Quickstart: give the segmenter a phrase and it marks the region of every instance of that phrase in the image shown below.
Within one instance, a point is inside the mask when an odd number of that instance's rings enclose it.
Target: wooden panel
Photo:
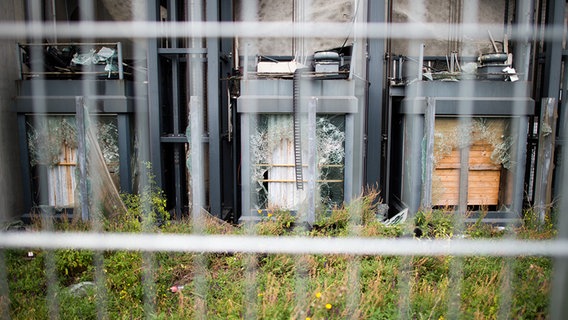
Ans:
[[[459,204],[460,145],[460,137],[467,133],[470,140],[468,166],[468,205],[499,205],[499,199],[502,165],[492,160],[495,145],[502,143],[506,132],[507,120],[501,119],[482,119],[474,118],[471,123],[464,127],[457,118],[436,118],[435,133],[436,144],[435,153],[436,164],[433,176],[433,184],[432,191],[433,205],[443,206],[447,205],[454,206]]]
[[[280,166],[270,168],[268,172],[268,177],[270,181],[278,181],[280,182],[268,182],[268,207],[284,208],[289,209],[293,209],[296,203],[297,199],[295,199],[296,194],[295,190],[296,186],[295,181],[295,173],[294,166]],[[272,151],[271,158],[272,163],[280,165],[294,163],[294,153],[293,142],[284,138],[281,144],[279,145]],[[290,181],[290,183],[282,183],[281,181]]]
[[[472,145],[470,149],[469,156],[469,162],[470,166],[477,165],[486,165],[490,167],[500,168],[500,165],[494,163],[491,159],[491,155],[493,151],[493,147],[487,143],[482,145]],[[451,151],[451,153],[438,161],[436,166],[437,168],[448,167],[452,167],[459,168],[460,159],[459,150],[455,149]]]
[[[493,150],[492,145],[479,142],[470,146],[469,158],[468,191],[468,205],[497,205],[499,200],[500,172],[501,166],[492,162],[491,157]],[[459,150],[453,149],[449,155],[441,159],[437,162],[433,180],[433,205],[445,206],[446,205],[458,205],[459,197],[459,185],[460,157]]]
[[[65,145],[61,145],[61,152],[59,156],[59,163],[48,168],[48,189],[49,205],[56,207],[72,207],[74,204],[74,196],[76,185],[75,166],[76,168],[76,154],[77,150]]]
[[[468,180],[468,205],[497,205],[499,192],[500,180],[500,170],[480,171],[470,170]],[[434,173],[433,184],[433,205],[457,205],[459,193],[459,169],[445,169],[441,170],[437,169]]]

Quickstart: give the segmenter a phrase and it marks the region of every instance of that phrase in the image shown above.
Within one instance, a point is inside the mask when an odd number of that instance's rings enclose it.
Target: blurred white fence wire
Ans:
[[[280,237],[202,235],[93,233],[47,232],[0,232],[0,249],[24,248],[55,249],[125,250],[148,252],[245,253],[274,254],[343,254],[347,255],[440,256],[494,256],[498,257],[545,256],[560,259],[568,258],[567,221],[568,201],[563,197],[559,207],[559,239],[542,241],[509,239],[489,240],[466,239],[426,240],[408,238],[390,239],[374,239],[353,237],[339,238]],[[321,37],[344,39],[346,23],[296,23],[294,29],[289,22],[150,22],[143,21],[123,22],[102,22],[58,23],[55,28],[53,22],[0,22],[0,39],[5,40],[61,38],[103,39],[109,37],[142,40],[164,38],[264,38]],[[363,39],[399,39],[414,40],[435,39],[441,34],[446,34],[449,27],[459,29],[462,37],[470,39],[485,38],[487,30],[496,33],[503,28],[502,24],[489,24],[467,23],[452,26],[445,23],[366,23],[356,22],[348,25],[357,36]],[[510,40],[538,39],[536,30],[528,27],[511,29]],[[564,27],[551,27],[538,37],[542,41],[564,39]],[[553,300],[568,297],[562,288],[552,292]],[[564,148],[563,158],[568,160],[568,148]],[[560,176],[563,182],[567,181],[565,172]],[[38,88],[38,93],[43,94],[43,88]],[[566,272],[565,266],[557,270]],[[43,108],[40,101],[38,108]]]

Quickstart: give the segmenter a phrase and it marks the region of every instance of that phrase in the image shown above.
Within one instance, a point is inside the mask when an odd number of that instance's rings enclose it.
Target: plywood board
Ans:
[[[470,171],[468,179],[468,205],[497,205],[499,200],[500,171],[495,170],[489,171]],[[458,204],[459,196],[459,169],[450,169],[448,170],[435,170],[433,182],[433,205],[444,206],[452,206]]]
[[[432,190],[433,206],[454,206],[459,204],[460,148],[460,135],[468,135],[472,142],[469,146],[467,201],[467,205],[498,205],[501,181],[501,175],[502,165],[496,162],[493,156],[495,148],[494,144],[502,142],[505,135],[506,123],[502,120],[486,120],[482,129],[488,131],[481,134],[480,130],[481,124],[477,123],[470,128],[460,128],[459,119],[436,119],[436,130],[435,137],[436,141],[435,156],[436,161],[432,179],[433,183]]]

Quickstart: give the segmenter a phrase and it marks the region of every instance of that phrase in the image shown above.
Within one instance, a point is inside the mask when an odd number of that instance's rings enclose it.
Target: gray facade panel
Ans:
[[[251,95],[249,96],[242,96],[238,98],[238,113],[291,113],[293,100],[292,96],[279,96]],[[318,113],[358,113],[358,98],[351,96],[320,96],[316,97],[318,101],[317,108]],[[306,101],[310,98],[305,97]]]

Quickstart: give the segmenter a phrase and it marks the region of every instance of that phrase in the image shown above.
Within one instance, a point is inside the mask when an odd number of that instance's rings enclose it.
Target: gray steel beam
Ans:
[[[424,124],[424,118],[422,115],[410,114],[404,116],[403,144],[401,148],[403,151],[402,178],[402,200],[409,210],[409,215],[414,216],[419,209],[420,205],[420,201],[422,178],[422,171],[421,150],[421,145],[423,140]]]
[[[565,298],[568,294],[568,259],[564,258],[555,258],[554,263],[553,278],[554,280],[551,291],[551,319],[564,319],[568,313],[568,305]],[[556,150],[561,151],[560,161],[556,164],[554,196],[560,198],[560,207],[558,210],[558,238],[563,239],[568,238],[568,198],[564,189],[568,180],[568,167],[566,164],[568,157],[568,149],[565,144]],[[546,94],[552,98],[559,98],[562,66],[563,40],[560,36],[560,34],[556,34],[556,38],[546,46],[545,86]],[[563,31],[566,0],[549,0],[547,3],[547,25],[552,28],[559,28]],[[567,110],[563,107],[567,106],[563,95],[562,105],[559,109],[558,138],[562,141],[566,141],[568,134],[566,130]],[[564,72],[565,83],[568,83],[567,75]],[[564,87],[564,93],[566,93],[566,87]]]
[[[560,320],[565,318],[568,313],[568,305],[566,302],[566,298],[568,295],[568,258],[555,258],[554,263],[552,277],[553,281],[551,291],[550,315],[552,320]],[[568,197],[562,197],[560,200],[560,206],[558,210],[558,239],[568,239],[568,209]],[[568,181],[568,166],[564,165],[557,169],[557,178],[559,180],[559,185],[565,185],[564,183]],[[568,148],[564,147],[562,149],[562,159],[568,159]],[[564,139],[568,139],[568,133],[565,131],[561,137]]]
[[[292,113],[292,104],[293,100],[292,96],[276,95],[243,95],[238,98],[238,112],[245,113]],[[353,96],[335,96],[314,95],[318,98],[317,113],[328,113],[332,114],[351,113],[356,113],[360,112],[358,105],[359,103],[358,99]],[[305,102],[307,102],[309,98],[305,98]]]
[[[181,133],[180,128],[180,117],[181,97],[179,85],[180,75],[179,55],[174,55],[170,57],[171,61],[171,74],[170,74],[172,86],[172,103],[171,103],[173,122],[173,134],[178,135]],[[182,200],[182,172],[184,172],[183,168],[185,168],[185,161],[180,160],[182,153],[180,144],[175,144],[173,147],[174,157],[174,161],[173,165],[174,169],[174,191],[175,215],[176,219],[180,220],[183,207]],[[175,1],[171,1],[173,7],[169,10],[176,13]],[[172,47],[177,47],[177,39],[172,42]]]
[[[548,0],[546,6],[547,10],[546,15],[546,28],[545,33],[553,35],[548,39],[554,39],[545,43],[545,59],[546,63],[544,69],[545,78],[544,79],[544,90],[543,95],[546,97],[559,99],[562,68],[563,38],[560,33],[552,34],[554,27],[558,30],[562,29],[564,25],[564,14],[566,1],[562,0]]]
[[[554,149],[555,145],[557,118],[557,100],[554,98],[543,98],[541,102],[541,109],[539,119],[539,128],[548,127],[550,130],[540,130],[538,141],[538,153],[536,157],[539,165],[536,169],[534,199],[534,207],[538,214],[540,223],[545,223],[545,219],[549,213],[549,206],[553,200],[551,195],[552,187]]]
[[[239,143],[238,136],[238,131],[234,130],[237,119],[236,107],[231,104],[229,89],[230,81],[220,81],[220,113],[222,138],[221,141],[221,155],[224,160],[221,164],[222,176],[222,209],[229,208],[233,208],[233,213],[237,212],[240,186],[237,175],[240,158],[237,155]],[[234,40],[230,38],[222,38],[220,41],[220,71],[219,76],[223,78],[233,74],[234,60],[237,53],[233,52],[234,48],[233,44]],[[233,12],[234,12],[233,1],[219,1],[220,21],[234,21]],[[234,214],[233,221],[236,222],[238,217]],[[222,217],[226,219],[229,217]]]
[[[423,155],[424,159],[423,160],[424,166],[423,171],[422,196],[421,207],[425,210],[430,210],[432,206],[432,177],[434,170],[434,150],[435,116],[436,112],[435,111],[436,105],[434,99],[428,97],[426,101],[426,108],[424,124],[424,131],[425,149]]]
[[[183,206],[182,201],[182,187],[181,183],[182,165],[183,164],[185,168],[185,161],[181,161],[182,152],[180,144],[174,144],[174,177],[175,199],[175,216],[177,220],[180,220]]]
[[[131,161],[130,157],[132,149],[131,144],[131,135],[132,133],[130,125],[130,118],[128,114],[117,114],[118,137],[119,157],[119,163],[120,185],[121,192],[132,193],[132,182]]]
[[[241,145],[241,156],[242,160],[241,177],[242,206],[241,219],[244,217],[251,217],[253,206],[256,204],[252,201],[253,197],[253,185],[251,157],[250,153],[251,147],[250,141],[251,133],[255,131],[256,127],[251,129],[253,115],[245,113],[241,115],[240,129],[242,134]]]
[[[202,227],[201,222],[201,209],[203,208],[206,195],[204,175],[204,164],[203,145],[201,137],[203,132],[203,107],[201,99],[199,96],[191,96],[189,104],[190,118],[189,131],[187,135],[190,148],[190,158],[187,163],[190,167],[191,183],[191,205],[192,211],[191,215],[197,225],[198,231]]]
[[[344,177],[344,200],[347,204],[360,195],[361,185],[354,185],[353,181],[355,180],[356,168],[355,159],[359,157],[354,151],[355,147],[354,134],[356,120],[354,114],[345,114],[345,140]],[[360,182],[361,182],[361,179],[356,179]]]
[[[560,96],[560,92],[562,77],[562,70],[563,38],[560,33],[556,33],[551,37],[551,41],[545,43],[545,60],[543,86],[542,94],[543,98],[553,98],[557,101],[561,101]],[[548,0],[546,6],[547,10],[546,15],[546,24],[547,30],[544,32],[552,34],[553,29],[563,30],[564,24],[564,17],[566,1],[562,0]],[[556,177],[553,190],[553,199],[557,199],[563,195],[562,192],[563,185],[559,183],[562,180]],[[558,124],[559,132],[559,137],[563,137],[565,125],[565,117],[566,110],[559,108],[560,118],[559,116],[560,123]],[[556,171],[555,176],[560,175],[565,164],[565,160],[560,157],[560,161],[556,165]],[[542,167],[539,162],[536,167]]]
[[[24,210],[29,212],[32,206],[32,198],[31,191],[32,189],[28,146],[27,141],[27,125],[26,118],[25,114],[18,114],[18,123],[20,150],[21,167],[23,194]]]
[[[162,181],[162,164],[160,138],[161,132],[160,88],[159,70],[158,39],[147,38],[146,45],[147,52],[146,56],[148,67],[148,126],[149,144],[148,148],[149,152],[149,159],[152,164],[153,173],[155,176],[155,181],[157,185],[163,188]],[[155,0],[153,1],[148,1],[147,10],[147,21],[156,21],[158,17],[159,7],[159,1]]]
[[[220,83],[219,68],[219,55],[220,47],[218,38],[207,38],[207,101],[209,141],[209,194],[210,210],[212,214],[218,217],[222,217],[221,206],[222,199],[221,190],[221,154],[220,141],[221,137],[220,122],[220,110],[219,87]],[[218,0],[206,1],[206,21],[219,21],[219,9]]]
[[[306,222],[311,226],[315,223],[316,197],[318,190],[316,183],[317,177],[317,146],[316,127],[317,129],[316,120],[317,98],[312,98],[308,104],[308,143],[307,176],[307,211]]]
[[[385,41],[382,39],[370,39],[368,42],[368,53],[367,78],[369,84],[368,88],[367,115],[366,141],[365,178],[364,183],[367,185],[373,185],[377,184],[383,188],[386,186],[383,175],[383,160],[382,149],[384,97],[383,99],[384,87]],[[369,23],[385,22],[386,17],[384,0],[368,0],[368,19]]]
[[[179,60],[178,56],[172,56],[171,59],[171,75],[170,75],[172,82],[172,98],[171,103],[173,122],[173,134],[180,134],[180,99],[181,99],[179,87],[179,74],[180,76],[179,67]]]
[[[523,39],[519,39],[515,45],[514,56],[514,66],[519,74],[520,79],[524,81],[529,81],[529,74],[531,51],[531,43],[528,36]],[[516,12],[516,25],[517,31],[522,32],[532,29],[534,5],[532,0],[519,0],[515,2]]]
[[[528,132],[528,116],[520,116],[511,120],[511,134],[516,136],[516,144],[511,145],[511,153],[515,160],[512,164],[511,170],[514,176],[513,181],[513,201],[511,210],[520,217],[522,216],[524,185],[525,168],[527,155],[526,152],[526,138],[525,133]]]
[[[90,210],[89,200],[90,200],[89,184],[87,170],[87,157],[88,159],[86,142],[87,128],[87,120],[86,107],[84,103],[84,98],[79,95],[76,99],[76,115],[77,137],[78,144],[77,157],[78,158],[77,162],[79,174],[79,185],[80,199],[81,217],[83,222],[88,221],[90,216],[89,212]]]
[[[20,113],[31,113],[35,112],[35,108],[36,100],[42,100],[45,107],[50,113],[75,113],[74,96],[47,96],[35,95],[33,96],[18,96],[15,98],[16,110]],[[141,98],[135,98],[123,96],[90,96],[85,98],[85,103],[89,105],[91,113],[121,113],[134,112],[136,103],[145,103],[145,99]]]
[[[459,102],[470,102],[473,106],[471,115],[478,116],[503,116],[505,117],[513,115],[532,115],[534,112],[534,101],[529,98],[504,98],[500,97],[486,98],[457,98],[439,97],[434,99],[436,100],[436,114],[446,116],[459,115]],[[426,97],[412,98],[404,99],[400,112],[404,114],[424,114]]]

